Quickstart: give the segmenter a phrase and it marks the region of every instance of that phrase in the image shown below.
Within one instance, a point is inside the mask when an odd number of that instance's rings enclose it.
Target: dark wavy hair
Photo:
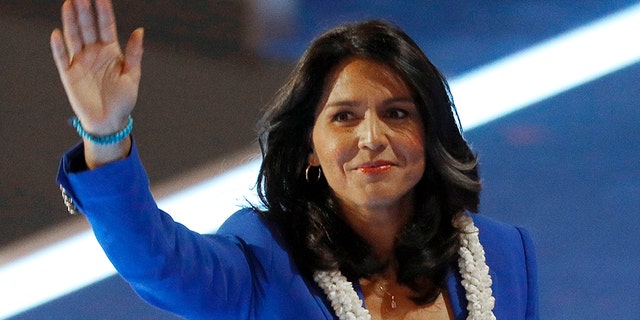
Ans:
[[[296,65],[289,79],[266,109],[259,125],[259,141],[263,158],[257,184],[259,196],[266,209],[261,214],[277,224],[300,271],[308,277],[315,270],[339,269],[350,279],[367,278],[382,270],[387,262],[377,261],[372,257],[370,245],[342,219],[340,210],[325,179],[310,184],[304,177],[309,155],[312,151],[311,134],[317,109],[321,101],[328,75],[343,61],[354,58],[370,59],[386,64],[402,77],[412,92],[426,131],[425,154],[426,168],[423,176],[415,187],[415,212],[396,239],[394,258],[398,281],[414,290],[416,304],[433,302],[443,287],[447,269],[457,256],[458,232],[452,225],[454,215],[465,210],[477,212],[481,185],[479,181],[477,159],[462,136],[457,123],[457,115],[446,80],[412,39],[398,27],[385,21],[373,20],[343,25],[328,31],[314,40]]]

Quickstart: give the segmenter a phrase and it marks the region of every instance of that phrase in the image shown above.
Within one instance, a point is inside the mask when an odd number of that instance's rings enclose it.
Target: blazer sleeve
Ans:
[[[86,216],[99,243],[118,272],[134,289],[140,296],[153,305],[190,319],[210,319],[214,314],[224,318],[247,318],[251,308],[252,292],[251,267],[248,262],[239,239],[235,237],[222,235],[204,236],[196,233],[177,223],[167,214],[158,208],[151,194],[146,173],[140,162],[135,144],[128,158],[104,166],[94,170],[87,170],[83,163],[83,152],[81,144],[63,156],[59,170],[58,181],[62,190],[68,195],[77,209]]]

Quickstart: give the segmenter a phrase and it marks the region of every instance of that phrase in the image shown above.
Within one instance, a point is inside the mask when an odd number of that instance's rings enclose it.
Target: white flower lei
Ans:
[[[492,282],[485,259],[485,253],[478,236],[479,232],[472,219],[464,212],[455,217],[453,224],[460,232],[460,243],[458,263],[467,300],[468,320],[496,320],[493,310],[495,303],[495,299],[492,295],[491,286]],[[339,320],[371,320],[370,312],[365,309],[351,282],[338,270],[332,271],[315,271],[314,280],[326,294]]]

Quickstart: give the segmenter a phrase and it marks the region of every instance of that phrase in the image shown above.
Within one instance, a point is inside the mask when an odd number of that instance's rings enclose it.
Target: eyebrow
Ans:
[[[409,96],[397,96],[399,97],[394,97],[387,99],[383,100],[383,105],[398,103],[407,103],[416,104],[413,98]],[[358,103],[353,100],[339,100],[324,104],[326,107],[355,107]]]
[[[399,102],[404,103],[408,103],[415,104],[415,100],[410,96],[400,96],[398,97],[393,97],[384,101],[384,104],[389,104]]]

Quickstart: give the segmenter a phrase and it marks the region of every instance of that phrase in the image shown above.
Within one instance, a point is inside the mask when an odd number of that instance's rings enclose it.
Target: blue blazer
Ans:
[[[297,319],[303,317],[307,320],[336,318],[323,292],[312,280],[301,276],[276,226],[263,219],[253,209],[244,209],[235,213],[223,224],[215,235],[201,235],[172,220],[170,216],[158,208],[150,192],[148,179],[134,145],[128,158],[90,171],[86,170],[81,144],[63,156],[58,176],[58,182],[75,207],[87,217],[100,244],[119,273],[144,300],[158,307],[189,319]],[[538,308],[535,255],[531,239],[525,230],[474,214],[473,219],[480,231],[479,238],[484,247],[493,282],[492,288],[496,303],[494,310],[497,319],[538,319]],[[465,292],[461,285],[457,266],[452,265],[447,275],[447,289],[456,320],[467,317]],[[362,299],[362,292],[356,280],[355,288]]]

